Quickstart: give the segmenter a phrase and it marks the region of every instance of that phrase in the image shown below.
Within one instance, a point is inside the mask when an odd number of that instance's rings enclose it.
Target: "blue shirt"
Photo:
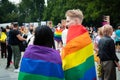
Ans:
[[[120,41],[120,30],[119,29],[115,31],[116,36],[115,41]]]

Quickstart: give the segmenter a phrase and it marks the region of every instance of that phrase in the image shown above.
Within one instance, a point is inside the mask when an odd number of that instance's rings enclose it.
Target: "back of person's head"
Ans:
[[[118,29],[120,29],[120,25],[119,24]]]
[[[116,26],[116,29],[120,29],[120,24],[119,22]]]
[[[82,11],[79,9],[74,9],[72,10],[68,10],[66,13],[66,17],[69,16],[71,18],[79,18],[81,21],[81,23],[84,17]]]
[[[19,24],[15,23],[13,24],[14,28],[17,28],[19,26],[17,25]]]
[[[48,47],[52,48],[54,44],[53,34],[52,30],[47,26],[43,25],[38,27],[35,29],[35,34],[34,45],[36,45]]]
[[[6,32],[6,29],[5,28],[1,28],[2,33],[3,32]]]
[[[7,24],[6,29],[10,29],[10,28]]]
[[[111,36],[113,32],[113,29],[111,25],[107,24],[103,26],[103,35],[106,36],[104,35],[108,36]]]

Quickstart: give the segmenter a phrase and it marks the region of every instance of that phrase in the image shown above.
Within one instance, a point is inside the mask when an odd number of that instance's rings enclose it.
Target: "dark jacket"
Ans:
[[[19,34],[21,33],[17,30],[10,30],[9,35],[9,44],[12,45],[19,45],[20,41],[17,37],[18,33]]]
[[[114,42],[112,38],[108,36],[104,36],[104,37],[100,39],[98,46],[99,50],[98,55],[99,56],[101,61],[107,61],[111,60],[116,61],[118,62],[119,60],[116,55],[115,50],[115,46]]]

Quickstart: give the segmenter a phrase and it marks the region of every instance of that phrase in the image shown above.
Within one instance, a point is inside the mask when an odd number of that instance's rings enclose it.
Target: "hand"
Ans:
[[[118,71],[120,71],[120,64],[118,67]]]

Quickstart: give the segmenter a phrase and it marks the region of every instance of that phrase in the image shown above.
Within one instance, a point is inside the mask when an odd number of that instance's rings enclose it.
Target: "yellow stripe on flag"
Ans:
[[[87,58],[93,55],[93,44],[92,43],[87,46],[77,51],[72,53],[72,54],[67,55],[62,61],[63,61],[63,69],[66,70],[77,66],[85,62]]]

